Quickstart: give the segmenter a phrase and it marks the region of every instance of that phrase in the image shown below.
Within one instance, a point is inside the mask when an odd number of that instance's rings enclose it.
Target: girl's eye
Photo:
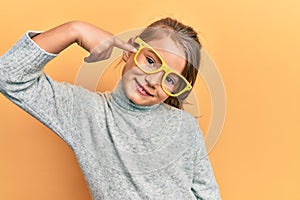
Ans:
[[[168,84],[175,85],[175,81],[170,77],[168,76],[167,75],[166,80],[168,83]]]
[[[149,57],[146,57],[147,63],[150,65],[154,65],[155,63],[155,61]]]

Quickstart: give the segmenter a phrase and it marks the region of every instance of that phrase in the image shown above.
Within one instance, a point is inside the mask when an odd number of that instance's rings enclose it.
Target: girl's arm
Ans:
[[[112,51],[113,47],[117,47],[125,50],[126,51],[136,51],[134,47],[112,35],[112,34],[89,23],[78,21],[71,21],[49,30],[43,33],[38,35],[33,38],[36,44],[46,51],[52,53],[57,54],[72,44],[76,43],[83,48],[89,52],[92,54],[85,60],[89,62],[97,61],[109,58]]]
[[[95,101],[96,95],[86,89],[66,83],[56,81],[43,72],[45,65],[54,58],[64,49],[73,43],[77,43],[92,54],[87,61],[94,61],[103,59],[108,56],[113,46],[120,47],[129,50],[133,48],[116,38],[109,33],[88,23],[73,21],[64,24],[45,32],[39,34],[28,32],[9,50],[5,54],[0,57],[0,92],[11,101],[30,114],[51,129],[69,144],[76,142],[76,120],[73,118],[77,116],[74,112],[74,104],[80,99],[84,99],[84,103],[75,105],[81,107],[77,110],[85,111],[87,105],[93,105]],[[89,120],[85,118],[81,120]]]
[[[197,146],[199,147],[196,153],[194,168],[194,173],[193,177],[192,190],[194,194],[197,199],[208,200],[221,200],[220,193],[214,174],[212,167],[207,154],[206,148],[201,131],[198,128],[197,135]]]

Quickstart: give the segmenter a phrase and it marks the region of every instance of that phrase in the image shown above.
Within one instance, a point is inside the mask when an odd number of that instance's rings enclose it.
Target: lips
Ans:
[[[138,82],[136,78],[134,78],[134,79],[137,84],[137,88],[138,92],[144,96],[149,96],[153,97],[155,95],[153,95]]]

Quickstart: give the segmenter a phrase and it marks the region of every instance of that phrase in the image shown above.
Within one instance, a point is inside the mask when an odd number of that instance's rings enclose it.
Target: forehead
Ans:
[[[178,44],[174,42],[171,38],[167,37],[157,40],[152,40],[148,42],[147,43],[156,50],[170,68],[180,73],[183,71],[186,64],[185,54],[183,48]]]

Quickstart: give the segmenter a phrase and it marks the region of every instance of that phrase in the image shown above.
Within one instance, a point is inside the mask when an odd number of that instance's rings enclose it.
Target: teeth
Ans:
[[[141,91],[145,91],[143,87],[139,86],[139,87]]]

